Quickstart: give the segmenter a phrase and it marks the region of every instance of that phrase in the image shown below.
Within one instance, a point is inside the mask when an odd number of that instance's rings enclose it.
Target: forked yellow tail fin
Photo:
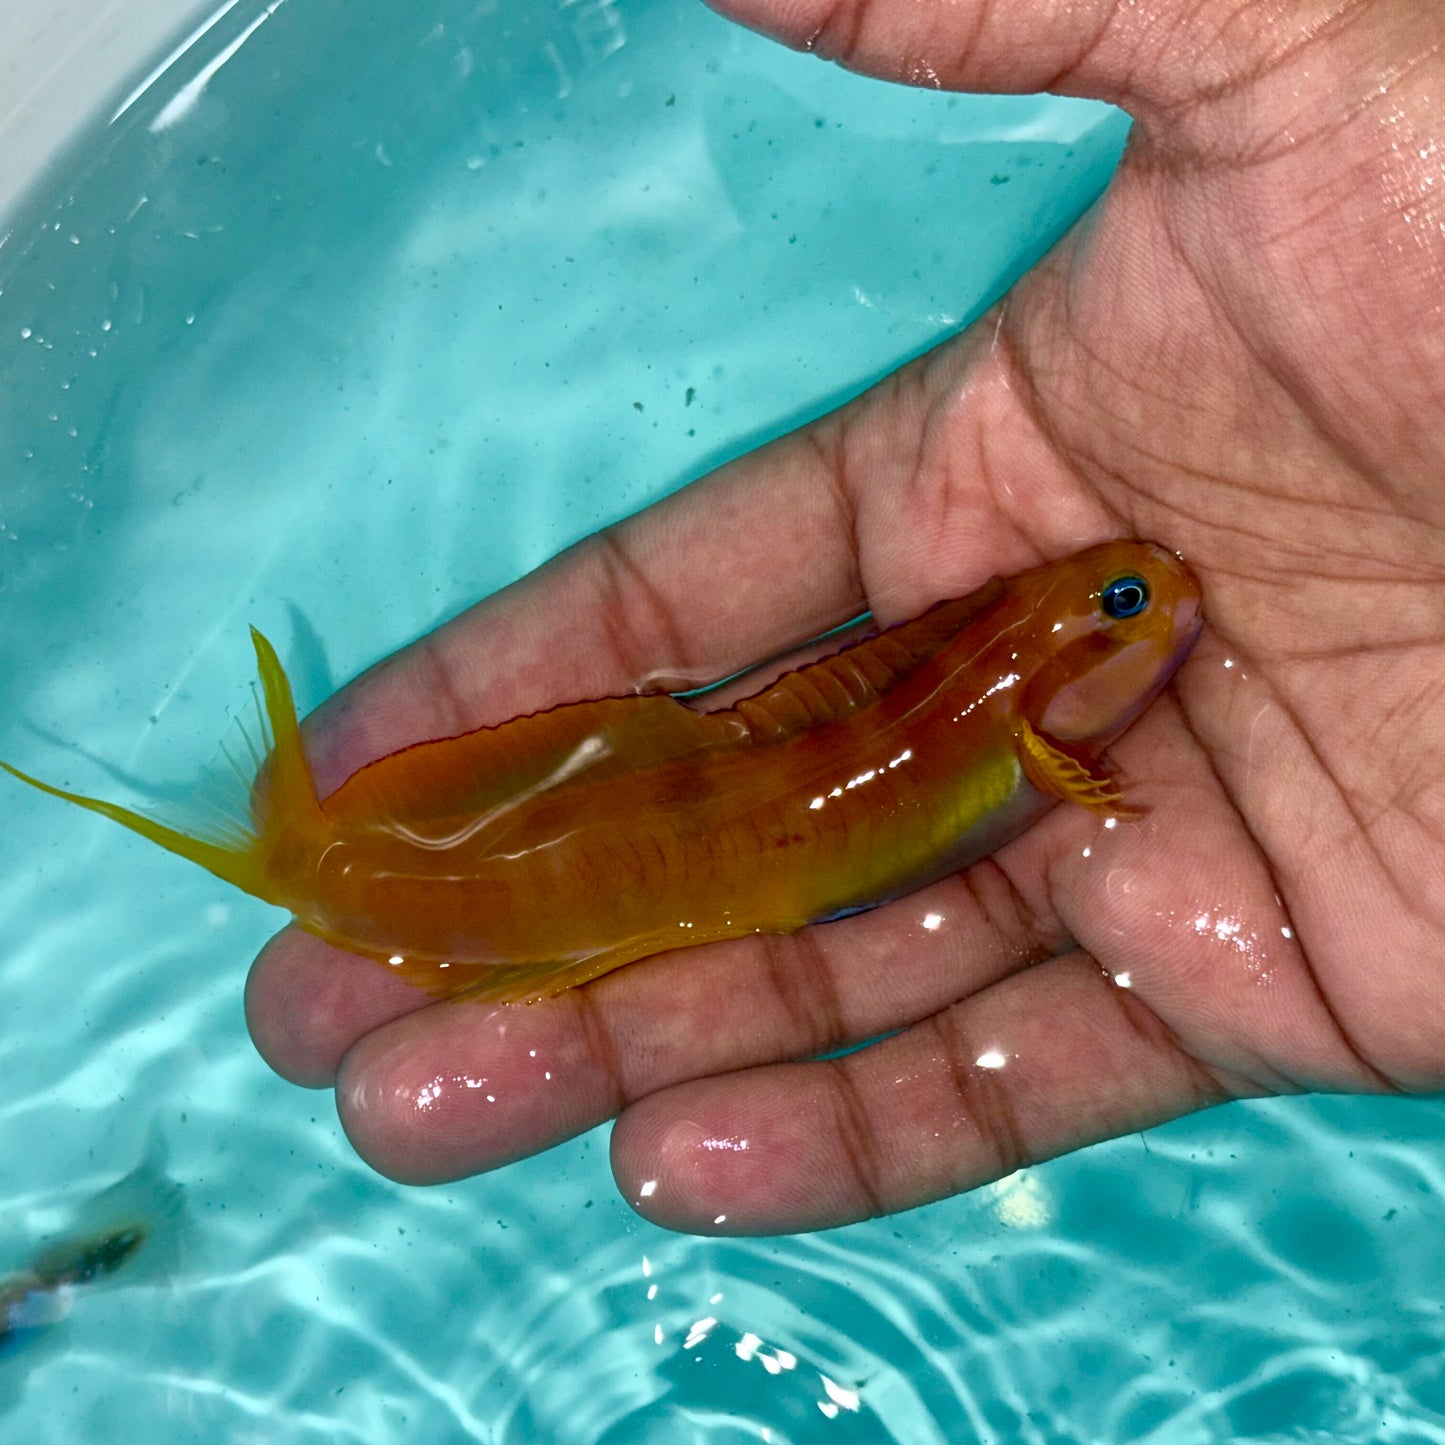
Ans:
[[[271,644],[254,627],[252,631],[271,742],[262,797],[252,820],[229,819],[188,832],[122,806],[55,787],[0,761],[0,769],[34,788],[109,819],[204,868],[225,881],[268,901],[278,902],[276,881],[268,875],[267,864],[278,840],[297,829],[316,834],[324,820],[302,749],[292,693],[282,666]]]

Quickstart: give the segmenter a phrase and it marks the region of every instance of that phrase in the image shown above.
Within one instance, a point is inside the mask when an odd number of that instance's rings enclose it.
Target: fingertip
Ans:
[[[337,1112],[344,1131],[360,1158],[379,1173],[399,1183],[424,1185],[452,1182],[512,1162],[552,1142],[539,1115],[547,1105],[517,1060],[519,1024],[516,1007],[453,1000],[397,1020],[360,1038],[342,1058],[335,1081]]]
[[[424,1039],[419,1048],[410,1019],[361,1038],[341,1059],[335,1081],[337,1111],[343,1130],[359,1157],[378,1173],[400,1184],[432,1184],[460,1178],[474,1171],[454,1158],[455,1147],[448,1145],[447,1115],[451,1104],[444,1078],[434,1071],[429,1076],[424,1066]]]
[[[247,1026],[260,1057],[281,1077],[302,1087],[321,1088],[332,1086],[342,1059],[357,1039],[379,1025],[427,1005],[429,997],[369,961],[344,952],[291,926],[269,941],[255,960],[246,980],[244,1003]]]
[[[830,10],[826,0],[789,0],[785,3],[770,3],[766,0],[704,0],[708,7],[725,18],[795,49],[809,49],[811,40],[818,34]]]
[[[727,1093],[702,1083],[669,1090],[631,1107],[620,1116],[611,1136],[611,1164],[621,1195],[640,1216],[663,1228],[696,1235],[763,1235],[794,1232],[819,1226],[791,1162],[778,1150],[766,1127],[750,1130],[737,1122],[751,1112],[737,1109]]]
[[[254,1045],[264,1061],[285,1080],[306,1088],[324,1088],[332,1082],[340,1054],[331,1059],[313,1046],[308,1030],[300,1025],[305,1015],[307,1000],[296,973],[289,965],[285,931],[268,942],[253,963],[247,977],[244,992],[245,1020]]]
[[[471,999],[437,1003],[363,1036],[345,1053],[336,1076],[337,1109],[343,1128],[360,1157],[388,1178],[411,1184],[443,1183],[484,1172],[542,1151],[605,1120],[615,1107],[605,1076],[574,1029],[571,1011],[559,1003],[488,1005]]]

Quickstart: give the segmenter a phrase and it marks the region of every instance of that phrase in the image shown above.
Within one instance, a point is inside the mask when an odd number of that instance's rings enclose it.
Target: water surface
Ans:
[[[581,536],[841,399],[957,328],[1059,235],[1104,186],[1125,135],[1120,116],[1087,104],[950,97],[889,89],[783,52],[685,3],[250,3],[233,4],[144,84],[115,95],[86,139],[0,228],[0,755],[83,790],[163,805],[214,759],[229,718],[250,709],[248,621],[277,638],[304,704]],[[639,1221],[613,1194],[602,1131],[485,1179],[424,1191],[380,1181],[350,1154],[330,1102],[273,1079],[250,1048],[240,1015],[244,967],[280,918],[199,872],[86,816],[7,786],[0,849],[1,1269],[15,1267],[73,1204],[132,1168],[156,1124],[186,1196],[186,1252],[171,1268],[78,1300],[68,1320],[0,1364],[0,1438],[44,1442],[488,1441],[493,1445],[729,1445],[734,1442],[1424,1441],[1443,1439],[1439,1104],[1342,1100],[1231,1107],[1079,1154],[914,1214],[808,1238],[735,1243],[671,1237]]]

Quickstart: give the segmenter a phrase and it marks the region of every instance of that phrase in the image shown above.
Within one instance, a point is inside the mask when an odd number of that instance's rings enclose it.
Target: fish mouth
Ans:
[[[1201,594],[1196,590],[1182,597],[1176,609],[1173,652],[1180,663],[1192,648],[1200,635],[1204,624]]]
[[[1195,573],[1179,553],[1155,542],[1145,544],[1174,586],[1168,604],[1172,611],[1173,625],[1170,649],[1176,668],[1192,647],[1201,633],[1204,620],[1202,612],[1203,589]]]

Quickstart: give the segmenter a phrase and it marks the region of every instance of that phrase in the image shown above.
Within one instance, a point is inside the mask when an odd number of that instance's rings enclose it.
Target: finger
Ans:
[[[424,738],[451,735],[572,698],[618,693],[645,683],[689,683],[731,671],[871,606],[883,622],[914,614],[941,596],[962,594],[996,572],[1014,570],[1108,532],[1110,518],[1078,486],[1039,434],[989,333],[973,333],[917,362],[834,417],[774,444],[577,548],[373,670],[325,705],[307,723],[307,748],[323,794],[371,759]],[[413,1009],[415,997],[333,965],[334,955],[293,928],[276,939],[248,986],[248,1014],[260,1051],[288,1078],[319,1085],[332,1077],[340,1057],[365,1033]]]
[[[317,711],[306,725],[307,749],[323,795],[366,762],[422,739],[452,735],[562,702],[649,688],[679,690],[731,674],[871,609],[885,623],[913,615],[943,597],[961,595],[997,573],[1013,571],[1112,533],[1118,524],[1084,493],[1039,432],[990,322],[919,360],[843,409],[734,462],[640,514],[577,545],[536,572],[375,667]]]
[[[889,1040],[834,1061],[775,1065],[728,1077],[699,1080],[653,1095],[624,1112],[613,1132],[612,1162],[622,1194],[650,1221],[675,1229],[704,1234],[768,1234],[823,1228],[898,1211],[960,1192],[1090,1142],[1134,1131],[1234,1096],[1236,1085],[1190,1059],[1155,1015],[1080,952],[1018,974]]]
[[[476,1173],[533,1153],[611,1117],[636,1099],[696,1076],[748,1068],[780,1058],[804,1058],[899,1027],[1061,946],[1048,924],[1036,922],[1001,869],[984,865],[889,907],[785,938],[750,939],[669,954],[531,1007],[489,1007],[463,1001],[429,1007],[369,1032],[346,1053],[337,1082],[338,1110],[357,1152],[382,1173],[411,1182],[432,1182]]]
[[[684,690],[726,675],[865,609],[847,522],[827,460],[798,437],[789,437],[626,521],[584,540],[530,575],[387,660],[329,701],[307,722],[308,748],[324,794],[363,763],[421,739],[455,734],[565,702],[646,689]],[[806,569],[795,564],[800,549],[810,560]],[[759,525],[765,500],[770,524]]]
[[[343,951],[293,926],[274,937],[261,952],[249,972],[245,990],[246,1023],[257,1051],[278,1075],[303,1087],[332,1087],[343,1056],[357,1039],[380,1024],[426,1008],[434,1002],[427,994],[371,961]]]
[[[476,1172],[540,1150],[650,1096],[677,1099],[676,1085],[701,1075],[712,1079],[784,1058],[805,1058],[939,1012],[959,998],[997,996],[996,982],[1064,947],[1068,936],[1050,911],[1049,892],[1058,888],[1100,939],[1125,940],[1134,953],[1110,963],[1120,982],[1159,1000],[1189,1029],[1190,1073],[1232,1082],[1234,1094],[1298,1087],[1263,1065],[1257,1051],[1277,1036],[1310,1044],[1322,1021],[1264,936],[1270,897],[1229,879],[1232,913],[1227,933],[1196,927],[1193,882],[1220,881],[1201,861],[1219,842],[1197,760],[1180,746],[1178,719],[1167,708],[1126,739],[1124,766],[1152,779],[1143,799],[1153,809],[1143,822],[1110,831],[1079,810],[1059,809],[995,858],[893,906],[793,937],[684,951],[645,963],[535,1008],[487,1010],[468,1004],[434,1006],[365,1037],[346,1057],[337,1093],[342,1120],[360,1155],[391,1176],[424,1183]],[[1054,1047],[1087,1075],[1070,1083],[1083,1096],[1105,1073],[1071,1037],[1072,1017],[1062,1022]],[[1150,892],[1163,846],[1171,850],[1170,884],[1189,902],[1188,918],[1177,918],[1179,897]],[[1018,1026],[1052,1030],[1065,1003],[1047,993],[1039,997],[1040,1018]],[[1204,837],[1198,850],[1169,812],[1171,798]],[[1106,1118],[1115,1082],[1105,1079],[1097,1103]],[[1241,1011],[1269,1036],[1252,1044]],[[1134,1060],[1119,1052],[1117,1068],[1135,1069]],[[1156,1018],[1145,1004],[1135,1004],[1139,1018]]]
[[[679,952],[663,963],[635,965],[588,988],[611,1031],[628,1012],[652,1018],[695,1010],[712,1022],[712,1038],[745,1035],[753,1052],[714,1054],[713,1067],[734,1067],[778,1056],[805,1056],[859,1041],[931,1012],[1005,969],[1055,953],[1068,945],[1068,935],[1048,909],[1039,846],[1047,831],[1014,848],[1027,884],[988,860],[898,904],[797,934]],[[407,1015],[427,1012],[408,1035],[420,1056],[432,1028],[465,1038],[468,1024],[489,1011],[471,1000],[443,1006],[396,975],[292,927],[275,937],[255,961],[246,989],[247,1019],[257,1050],[282,1077],[307,1087],[331,1086],[344,1055],[365,1035]],[[639,1074],[616,1092],[625,1099],[675,1079]],[[508,1016],[545,1012],[568,1027],[564,1001],[506,1010]],[[760,1031],[754,998],[761,995],[780,1016],[774,1027]],[[673,1068],[703,1067],[700,1057],[690,1050]]]
[[[1292,7],[1285,22],[1240,25],[1238,7],[1218,2],[1167,7],[1121,5],[1115,0],[1083,0],[1065,5],[1044,2],[1000,4],[976,0],[708,0],[721,14],[792,46],[882,78],[931,88],[1016,93],[1045,91],[1107,99],[1163,123],[1177,117],[1179,105],[1198,96],[1226,96],[1241,80],[1292,49],[1338,9],[1327,1]]]
[[[696,949],[633,965],[584,991],[602,1033],[628,1032],[633,1041],[624,1057],[659,1058],[653,1067],[628,1068],[597,1100],[594,1123],[615,1107],[696,1072],[749,1066],[777,1057],[805,1057],[860,1041],[920,1018],[1014,969],[1072,946],[1071,928],[1059,919],[1051,894],[1057,888],[1092,932],[1134,933],[1140,925],[1117,890],[1098,898],[1099,879],[1142,872],[1164,838],[1177,835],[1165,809],[1157,816],[1112,834],[1079,809],[1059,809],[999,855],[894,905],[793,936]],[[406,1122],[407,1098],[430,1082],[431,1051],[445,1046],[470,1058],[490,1047],[469,1037],[487,1011],[472,1001],[442,1006],[371,962],[353,958],[293,928],[274,939],[258,961],[247,988],[247,1016],[258,1050],[283,1077],[314,1087],[332,1083],[342,1059],[368,1034],[412,1013],[401,1049],[391,1035],[362,1049],[351,1062],[353,1080],[385,1065],[392,1078],[381,1093],[395,1102],[355,1127],[361,1152],[412,1178],[432,1149],[427,1130]],[[445,1169],[459,1173],[487,1168],[516,1149],[496,1112],[472,1101],[476,1132],[471,1155],[454,1154]],[[1181,729],[1142,724],[1120,750],[1126,769],[1134,758],[1170,756],[1179,770]],[[1132,771],[1154,777],[1145,804],[1183,800],[1195,819],[1205,817],[1204,778],[1193,777],[1194,787],[1160,791],[1162,763],[1140,761]],[[630,1018],[651,1019],[665,1035],[672,1016],[708,1020],[710,1051],[698,1052],[695,1027],[678,1026],[684,1049],[659,1049]],[[560,1032],[576,1026],[570,996],[530,1009],[509,1009],[507,1015],[545,1014]],[[565,1136],[565,1128],[549,1126],[535,1148]],[[402,1159],[402,1148],[415,1147],[422,1162]]]

